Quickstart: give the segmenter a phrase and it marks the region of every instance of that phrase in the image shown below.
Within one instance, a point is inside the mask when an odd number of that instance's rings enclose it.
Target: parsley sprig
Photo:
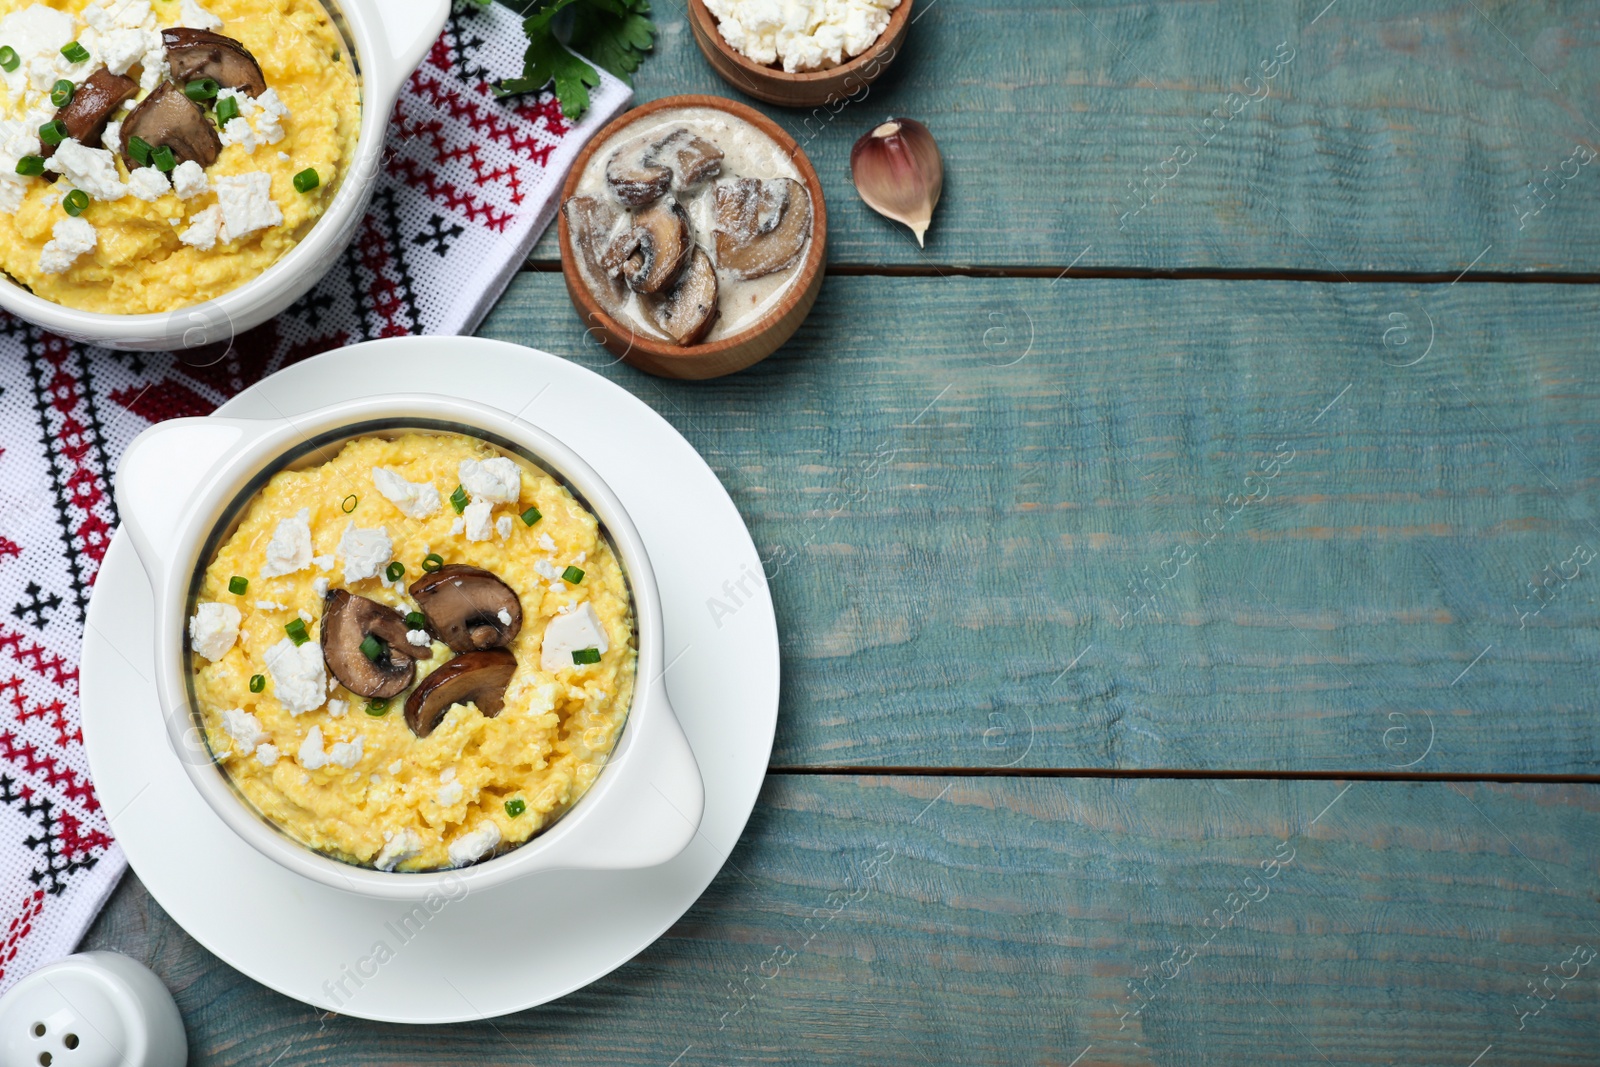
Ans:
[[[578,53],[588,57],[601,67],[628,83],[653,45],[657,29],[650,18],[650,0],[536,0],[520,8],[525,15],[524,28],[529,38],[523,77],[503,80],[494,88],[498,97],[540,90],[552,83],[564,115],[572,120],[580,119],[590,105],[589,89],[600,85],[600,75]],[[570,28],[565,45],[558,37],[554,26],[557,16],[570,9]]]

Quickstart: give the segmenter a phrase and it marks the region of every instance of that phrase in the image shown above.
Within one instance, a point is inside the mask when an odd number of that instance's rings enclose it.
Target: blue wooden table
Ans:
[[[712,383],[667,383],[616,365],[588,341],[567,299],[549,237],[481,330],[584,362],[640,396],[686,435],[726,483],[765,558],[784,639],[784,689],[771,773],[744,838],[705,897],[655,945],[608,978],[559,1002],[493,1023],[415,1030],[323,1015],[265,990],[195,946],[129,876],[87,941],[148,960],[178,993],[197,1064],[1145,1064],[1262,1063],[1592,1064],[1600,1060],[1600,709],[1600,363],[1600,22],[1581,0],[1321,0],[1211,4],[1098,0],[921,0],[905,53],[864,99],[810,113],[768,108],[818,164],[830,209],[830,270],[816,309],[790,344],[753,370]],[[850,144],[888,113],[922,118],[941,141],[948,177],[926,250],[858,202],[848,181]],[[660,41],[637,79],[640,100],[682,92],[733,93],[698,55],[678,0],[659,0]]]

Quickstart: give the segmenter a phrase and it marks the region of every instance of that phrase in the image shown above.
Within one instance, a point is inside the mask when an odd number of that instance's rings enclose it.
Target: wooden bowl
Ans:
[[[591,335],[622,360],[648,373],[668,378],[697,380],[718,377],[744,369],[767,357],[789,339],[811,310],[823,281],[827,230],[826,208],[821,184],[809,159],[792,137],[771,120],[748,106],[724,98],[702,95],[680,95],[656,100],[624,113],[596,134],[577,157],[562,189],[561,206],[576,193],[577,185],[594,152],[619,132],[640,119],[670,108],[705,107],[722,110],[757,127],[788,153],[809,193],[812,205],[812,237],[804,259],[796,269],[800,272],[777,305],[753,325],[732,336],[687,347],[645,336],[604,312],[582,277],[572,246],[565,210],[558,208],[558,231],[563,274],[569,295]]]
[[[688,0],[689,21],[695,40],[709,63],[730,85],[764,102],[791,107],[816,107],[853,96],[879,77],[900,51],[910,25],[911,0],[901,0],[883,33],[865,52],[836,67],[818,71],[789,73],[779,67],[758,64],[729,46],[720,33],[717,20],[701,0]]]

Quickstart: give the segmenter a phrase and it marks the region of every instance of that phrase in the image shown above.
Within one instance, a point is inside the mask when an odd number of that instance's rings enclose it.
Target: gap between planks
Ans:
[[[828,264],[825,273],[830,276],[851,277],[949,277],[1059,279],[1281,281],[1333,284],[1527,284],[1600,285],[1600,273],[1561,272],[1359,271],[1280,269],[1079,267],[1004,266]],[[534,273],[560,273],[560,262],[555,260],[529,260],[522,269]]]
[[[1096,778],[1301,781],[1316,780],[1345,781],[1448,782],[1523,784],[1600,784],[1600,774],[1528,774],[1481,772],[1395,772],[1340,770],[1318,771],[1310,770],[1288,771],[1255,770],[1113,769],[1104,768],[926,767],[859,765],[815,766],[769,765],[768,775],[803,776],[1052,778]]]

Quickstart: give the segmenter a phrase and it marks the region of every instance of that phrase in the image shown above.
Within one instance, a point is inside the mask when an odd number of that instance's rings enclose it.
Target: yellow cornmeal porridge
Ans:
[[[595,517],[548,473],[459,434],[412,434],[395,439],[357,438],[320,466],[275,474],[206,570],[189,630],[193,683],[211,750],[245,797],[271,822],[303,844],[346,861],[403,871],[461,866],[525,841],[575,803],[596,779],[623,726],[633,694],[636,653],[632,605],[623,572]],[[419,613],[399,625],[416,646],[416,683],[383,704],[352,693],[331,674],[322,641],[341,589],[407,615],[429,603],[408,593],[427,567],[469,565],[498,577],[520,603],[520,629],[505,647],[516,663],[499,714],[487,718],[475,704],[451,704],[431,733],[418,737],[403,711],[417,689],[456,658],[436,626],[428,637],[414,631]],[[235,578],[248,581],[244,593],[229,592]],[[397,562],[405,574],[392,582],[387,575]]]
[[[44,299],[87,311],[127,314],[163,312],[216,298],[260,274],[292,248],[324,213],[354,157],[360,121],[359,87],[341,38],[316,0],[0,0],[0,48],[13,48],[16,65],[7,72],[0,63],[0,269]],[[258,65],[270,98],[228,89],[197,103],[222,147],[214,162],[195,169],[130,168],[122,153],[120,125],[134,107],[167,84],[182,98],[186,85],[169,69],[162,31],[182,27],[206,30],[241,43]],[[39,129],[59,116],[50,89],[64,79],[81,95],[96,72],[136,81],[137,92],[112,112],[109,129],[73,149],[70,167],[53,182],[17,171],[35,167],[44,149]],[[244,126],[231,125],[215,109],[231,95]],[[76,189],[87,201],[80,215],[70,215],[64,198]],[[316,170],[318,185],[298,192],[294,178],[308,169]],[[63,35],[85,49],[79,63],[61,53]],[[55,165],[66,166],[66,150],[56,147]]]

